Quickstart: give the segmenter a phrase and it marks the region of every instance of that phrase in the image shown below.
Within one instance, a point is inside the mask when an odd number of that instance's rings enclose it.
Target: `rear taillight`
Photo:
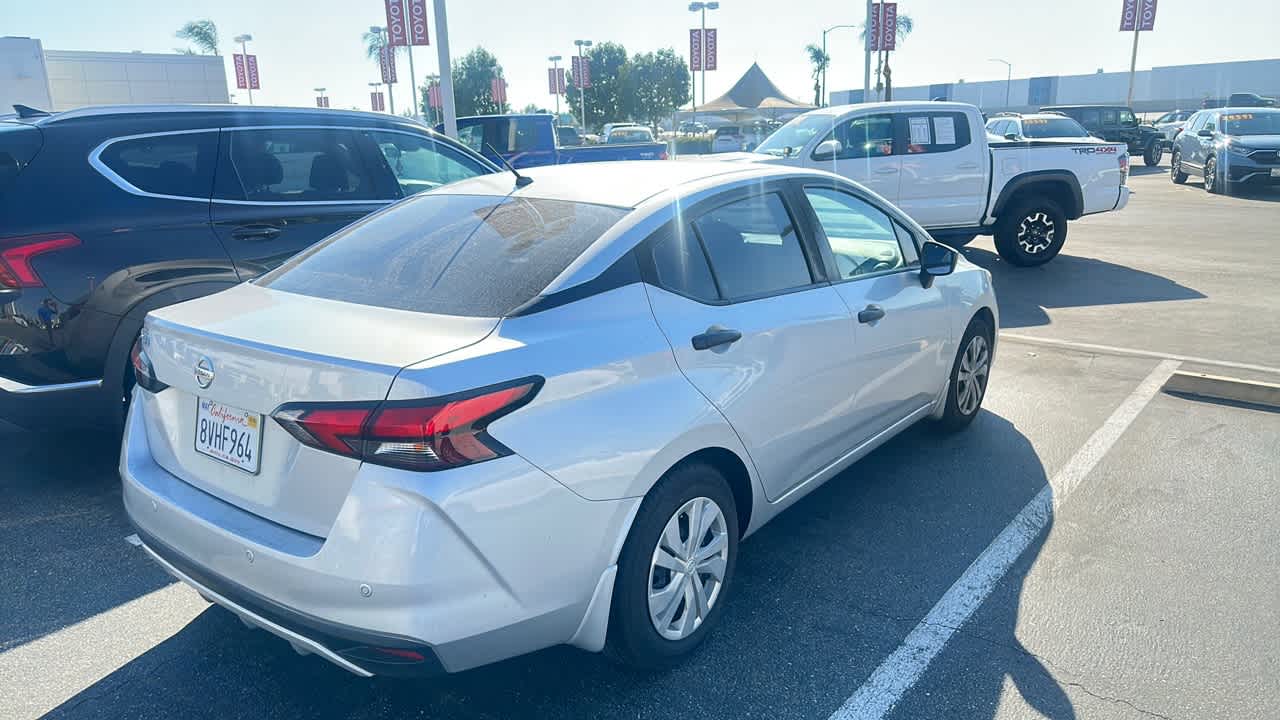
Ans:
[[[427,399],[373,403],[291,403],[280,407],[272,416],[291,435],[307,446],[376,464],[418,471],[435,471],[476,463],[511,454],[510,450],[489,435],[485,429],[490,423],[530,402],[543,384],[542,378],[532,377],[453,395]]]
[[[1119,157],[1119,167],[1121,174],[1121,185],[1125,185],[1129,171],[1129,158],[1126,153],[1122,153]]]
[[[130,357],[134,372],[136,384],[149,392],[156,393],[168,388],[169,386],[157,380],[152,363],[146,351],[147,337],[144,331],[135,342],[131,351]]]
[[[80,245],[80,240],[73,235],[62,233],[57,233],[0,239],[0,286],[11,288],[25,288],[42,287],[44,283],[31,265],[32,259],[36,256]]]

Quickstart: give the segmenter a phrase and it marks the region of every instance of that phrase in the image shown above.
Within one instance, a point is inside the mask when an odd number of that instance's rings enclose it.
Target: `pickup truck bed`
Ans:
[[[626,144],[559,146],[553,115],[531,114],[458,117],[459,140],[498,165],[505,162],[516,168],[572,163],[630,160],[665,160],[667,156],[666,144],[661,142]]]

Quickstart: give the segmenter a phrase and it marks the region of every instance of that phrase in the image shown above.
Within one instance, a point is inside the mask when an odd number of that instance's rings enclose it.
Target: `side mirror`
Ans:
[[[948,275],[954,272],[959,256],[959,252],[952,248],[934,241],[927,241],[922,246],[920,255],[921,267],[921,283],[924,288],[931,287],[935,278]]]
[[[1197,132],[1198,137],[1205,137],[1212,138],[1214,135],[1214,131],[1207,129],[1202,129]]]
[[[1019,138],[1018,134],[1013,132],[1009,132],[1004,135],[1005,139],[1009,140],[1014,141],[1018,140]]]
[[[830,160],[834,159],[843,152],[843,145],[837,140],[832,139],[823,141],[816,147],[812,155],[812,160]]]

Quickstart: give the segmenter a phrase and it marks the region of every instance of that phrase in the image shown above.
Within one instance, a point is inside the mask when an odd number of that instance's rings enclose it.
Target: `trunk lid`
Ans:
[[[276,408],[290,402],[374,402],[383,400],[401,368],[476,343],[493,331],[498,319],[446,316],[367,306],[294,294],[243,284],[222,293],[154,311],[147,319],[148,352],[157,379],[171,388],[144,398],[142,409],[153,454],[160,465],[185,482],[238,507],[288,527],[318,537],[326,537],[346,497],[361,462],[304,446],[269,417]],[[249,472],[197,451],[197,413],[201,399],[260,416],[257,473]],[[213,379],[203,388],[195,370],[203,359]]]

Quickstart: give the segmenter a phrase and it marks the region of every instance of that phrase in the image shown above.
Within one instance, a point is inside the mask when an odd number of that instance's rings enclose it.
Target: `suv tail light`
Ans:
[[[31,265],[32,259],[39,255],[80,245],[80,240],[73,235],[62,233],[0,239],[0,286],[14,289],[42,287],[44,284]]]
[[[531,402],[543,383],[542,377],[529,377],[462,393],[420,400],[344,403],[292,403],[281,406],[271,416],[299,442],[313,448],[381,465],[417,471],[434,471],[458,467],[512,454],[510,450],[490,436],[486,430],[488,424]]]

